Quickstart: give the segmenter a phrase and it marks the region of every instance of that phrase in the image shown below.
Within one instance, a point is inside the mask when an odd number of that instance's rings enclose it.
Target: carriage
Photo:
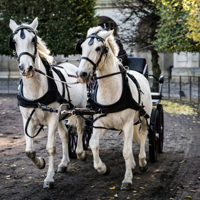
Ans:
[[[127,60],[127,64],[129,68],[129,70],[135,70],[139,72],[145,76],[148,80],[150,76],[151,77],[158,82],[159,86],[158,88],[159,88],[158,92],[151,92],[152,100],[153,107],[150,119],[150,123],[148,135],[149,141],[149,160],[153,163],[157,161],[157,155],[163,152],[164,130],[164,119],[163,106],[160,102],[162,98],[162,86],[164,81],[164,77],[162,75],[158,78],[152,75],[148,75],[148,66],[145,58],[133,57],[128,57]],[[83,139],[83,145],[85,150],[87,150],[89,146],[89,142],[92,132],[92,116],[95,112],[92,110],[88,108],[84,109],[80,108],[74,108],[76,109],[65,111],[65,112],[76,115],[87,115],[85,125]],[[65,122],[66,125],[69,129],[69,146],[68,144],[69,150],[69,154],[71,158],[76,158],[76,151],[78,136],[78,135],[74,126],[69,124],[67,118]]]
[[[163,149],[163,135],[164,131],[163,116],[163,108],[161,104],[163,77],[158,78],[154,77],[159,83],[159,91],[155,93],[151,93],[149,81],[148,69],[145,58],[128,58],[128,68],[125,68],[118,59],[117,56],[119,50],[113,36],[113,31],[102,30],[102,27],[94,27],[88,30],[87,38],[77,43],[77,48],[82,56],[78,68],[70,63],[64,63],[54,66],[52,64],[53,58],[50,53],[45,44],[37,34],[38,19],[37,18],[30,24],[17,25],[15,21],[11,20],[9,25],[13,33],[9,38],[9,47],[14,50],[18,63],[19,70],[22,76],[19,86],[18,96],[17,94],[19,108],[22,115],[24,130],[26,141],[26,154],[39,169],[45,168],[45,159],[37,156],[34,147],[34,139],[39,133],[43,126],[48,126],[48,133],[46,149],[47,149],[49,160],[47,175],[44,181],[43,188],[50,188],[54,187],[54,177],[55,173],[54,166],[54,158],[56,151],[55,142],[57,130],[59,133],[62,143],[63,156],[61,162],[58,166],[57,172],[66,172],[69,162],[69,151],[72,158],[75,157],[75,151],[78,159],[85,160],[87,155],[86,150],[89,144],[93,154],[94,164],[94,168],[101,174],[109,175],[110,171],[109,166],[102,162],[99,156],[99,141],[104,134],[110,129],[121,130],[124,141],[123,152],[126,168],[124,179],[121,187],[122,191],[131,189],[133,175],[132,171],[136,166],[132,149],[132,142],[133,138],[140,145],[139,160],[139,168],[142,173],[148,169],[147,164],[145,147],[147,135],[149,139],[149,157],[151,162],[156,162],[158,153],[162,153]],[[76,116],[76,129],[69,124],[68,118],[73,115]],[[85,84],[89,84],[88,91]],[[41,127],[37,132],[37,126]],[[69,138],[67,138],[67,132],[69,132]],[[84,120],[86,125],[84,130]],[[88,96],[88,105],[86,100]]]

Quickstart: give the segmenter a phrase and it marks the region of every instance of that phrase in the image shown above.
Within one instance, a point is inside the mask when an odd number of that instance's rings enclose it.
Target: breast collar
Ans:
[[[64,98],[64,94],[65,88],[64,88],[63,89],[63,93],[62,97],[58,90],[57,86],[54,80],[47,78],[48,82],[48,91],[41,97],[37,99],[33,100],[27,99],[23,94],[23,82],[21,78],[20,82],[19,89],[17,96],[18,104],[19,105],[23,107],[34,108],[38,107],[38,103],[46,105],[48,105],[54,102],[57,102],[62,103],[67,101]],[[42,61],[45,67],[47,75],[53,78],[53,74],[49,67],[51,67],[47,61],[42,59]],[[58,75],[60,77],[61,81],[64,77],[59,75],[60,70],[53,69]],[[65,81],[64,79],[63,81]],[[63,86],[64,87],[64,84]]]
[[[122,73],[122,87],[123,89],[122,94],[120,98],[116,103],[109,105],[103,105],[97,102],[97,96],[98,84],[96,81],[91,97],[91,103],[92,109],[97,110],[95,111],[100,111],[105,114],[118,112],[129,108],[133,109],[137,111],[141,112],[141,110],[145,112],[146,113],[143,108],[144,108],[141,104],[140,106],[140,102],[141,96],[140,98],[141,92],[139,84],[133,75],[129,74],[126,75]],[[135,99],[133,99],[131,91],[129,86],[128,79],[127,75],[131,78],[131,79],[135,84],[137,88],[138,92],[138,101],[137,103]],[[121,68],[120,66],[120,70],[123,70],[122,66]]]

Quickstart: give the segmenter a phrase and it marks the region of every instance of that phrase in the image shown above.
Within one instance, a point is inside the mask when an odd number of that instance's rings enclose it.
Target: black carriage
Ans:
[[[164,130],[164,122],[163,107],[161,103],[160,105],[160,102],[162,98],[162,86],[164,81],[164,77],[162,75],[158,78],[152,75],[148,75],[148,66],[145,58],[142,58],[128,57],[127,64],[129,69],[127,70],[134,70],[139,72],[145,76],[148,80],[151,77],[158,82],[159,87],[158,92],[151,92],[153,108],[151,113],[149,129],[148,137],[149,139],[149,160],[153,163],[157,161],[157,156],[158,154],[163,152]],[[83,137],[83,145],[85,150],[87,150],[89,146],[89,142],[92,132],[92,115],[96,113],[89,108],[82,109],[76,108],[71,111],[68,111],[73,114],[78,115],[86,115],[85,119],[86,121]],[[78,136],[76,131],[74,127],[68,124],[68,122],[66,119],[66,126],[68,127],[69,133],[69,154],[71,158],[76,158],[76,154],[77,138]]]

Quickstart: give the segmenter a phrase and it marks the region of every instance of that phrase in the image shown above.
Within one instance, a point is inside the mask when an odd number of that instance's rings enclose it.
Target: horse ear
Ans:
[[[114,30],[109,30],[111,31],[102,31],[102,33],[101,37],[103,37],[105,39],[109,37],[109,36],[113,34]]]
[[[30,25],[34,30],[36,30],[38,25],[38,17],[36,17]]]
[[[10,26],[10,28],[13,32],[14,34],[14,32],[17,28],[18,26],[14,20],[10,19],[9,28]]]

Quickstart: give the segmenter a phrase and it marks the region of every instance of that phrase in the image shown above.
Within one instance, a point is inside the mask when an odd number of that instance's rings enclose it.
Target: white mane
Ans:
[[[106,40],[110,48],[115,56],[118,56],[119,50],[119,48],[117,44],[113,35],[111,35],[106,39],[108,40]],[[92,35],[90,34],[95,33],[101,31],[105,31],[107,30],[103,30],[103,28],[99,26],[91,28],[90,28],[87,33],[87,36]]]
[[[41,58],[45,58],[51,65],[53,62],[53,58],[54,57],[50,56],[50,50],[49,50],[44,42],[38,35],[37,37],[37,47],[39,55]]]

